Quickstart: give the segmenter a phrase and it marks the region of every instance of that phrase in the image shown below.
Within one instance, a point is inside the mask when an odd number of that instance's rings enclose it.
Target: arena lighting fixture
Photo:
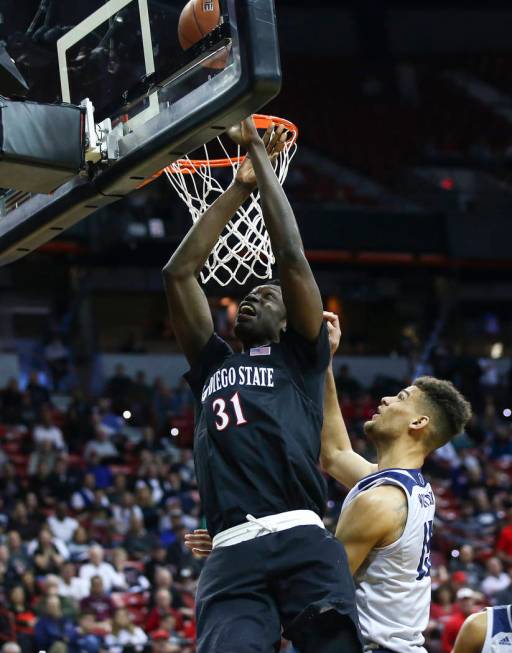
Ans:
[[[127,420],[131,418],[132,414],[129,410],[125,410],[123,413],[123,418]]]
[[[493,359],[499,359],[502,357],[503,353],[503,343],[499,342],[495,342],[491,347],[490,356]]]
[[[512,414],[512,410],[509,408],[505,408],[503,411],[503,415],[505,418],[509,418]]]
[[[451,557],[454,558],[458,558],[460,555],[460,551],[456,549],[455,549],[451,551]]]
[[[170,432],[171,436],[175,437],[179,435],[179,429],[175,427],[173,427]]]

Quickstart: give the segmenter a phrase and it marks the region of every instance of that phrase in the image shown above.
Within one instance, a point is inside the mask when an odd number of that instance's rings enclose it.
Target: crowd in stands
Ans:
[[[195,478],[190,439],[193,419],[191,394],[185,383],[171,390],[160,378],[148,383],[142,371],[131,379],[120,366],[106,385],[101,397],[90,398],[76,387],[65,409],[33,374],[23,391],[14,378],[0,392],[0,649],[7,653],[31,653],[42,649],[48,653],[193,653],[195,636],[194,596],[202,563],[184,546],[184,534],[203,524]],[[437,520],[432,552],[433,603],[427,638],[430,653],[448,653],[465,616],[481,606],[512,601],[512,502],[510,495],[512,472],[512,418],[497,408],[507,392],[506,379],[489,389],[472,366],[444,368],[443,374],[454,379],[474,401],[476,413],[470,428],[430,459],[425,469],[437,495]],[[396,391],[404,381],[378,378],[371,389],[362,387],[345,366],[337,370],[338,389],[355,448],[367,456],[374,455],[362,434],[362,423],[374,413],[381,394]],[[329,501],[325,520],[328,527],[334,528],[346,490],[329,479]],[[433,359],[435,371],[441,372],[439,353]],[[293,650],[283,641],[283,650]]]

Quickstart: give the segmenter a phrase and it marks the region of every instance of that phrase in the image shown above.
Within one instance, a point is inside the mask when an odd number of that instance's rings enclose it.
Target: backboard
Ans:
[[[281,76],[273,0],[220,0],[221,22],[186,51],[178,41],[178,21],[186,0],[89,0],[85,3],[60,0],[21,0],[4,15],[7,49],[30,88],[28,99],[43,102],[66,102],[86,106],[88,139],[85,170],[49,195],[27,195],[7,188],[0,198],[0,264],[5,264],[28,253],[89,214],[129,193],[155,172],[223,132],[231,125],[264,106],[280,90]],[[204,0],[206,8],[215,3]]]

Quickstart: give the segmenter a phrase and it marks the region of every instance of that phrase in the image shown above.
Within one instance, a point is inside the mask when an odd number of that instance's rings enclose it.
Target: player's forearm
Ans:
[[[263,143],[259,141],[250,145],[248,149],[257,179],[260,192],[260,201],[262,206],[265,225],[268,231],[274,255],[278,263],[284,259],[303,259],[307,266],[304,255],[302,241],[293,210],[289,203],[285,193],[272,167]]]
[[[198,275],[223,230],[238,209],[250,195],[251,189],[236,180],[212,205],[192,227],[163,270],[164,276],[189,277]]]
[[[331,462],[338,453],[344,451],[352,451],[351,443],[342,415],[339,404],[333,372],[332,363],[328,369],[325,382],[324,405],[324,416],[323,427],[321,435],[321,463],[327,472]]]

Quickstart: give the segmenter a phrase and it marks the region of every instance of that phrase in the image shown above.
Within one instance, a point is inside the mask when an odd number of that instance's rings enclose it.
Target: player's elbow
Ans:
[[[168,286],[192,276],[194,271],[189,266],[181,264],[181,265],[172,258],[167,264],[166,264],[162,270],[162,275],[164,280],[164,284]]]

